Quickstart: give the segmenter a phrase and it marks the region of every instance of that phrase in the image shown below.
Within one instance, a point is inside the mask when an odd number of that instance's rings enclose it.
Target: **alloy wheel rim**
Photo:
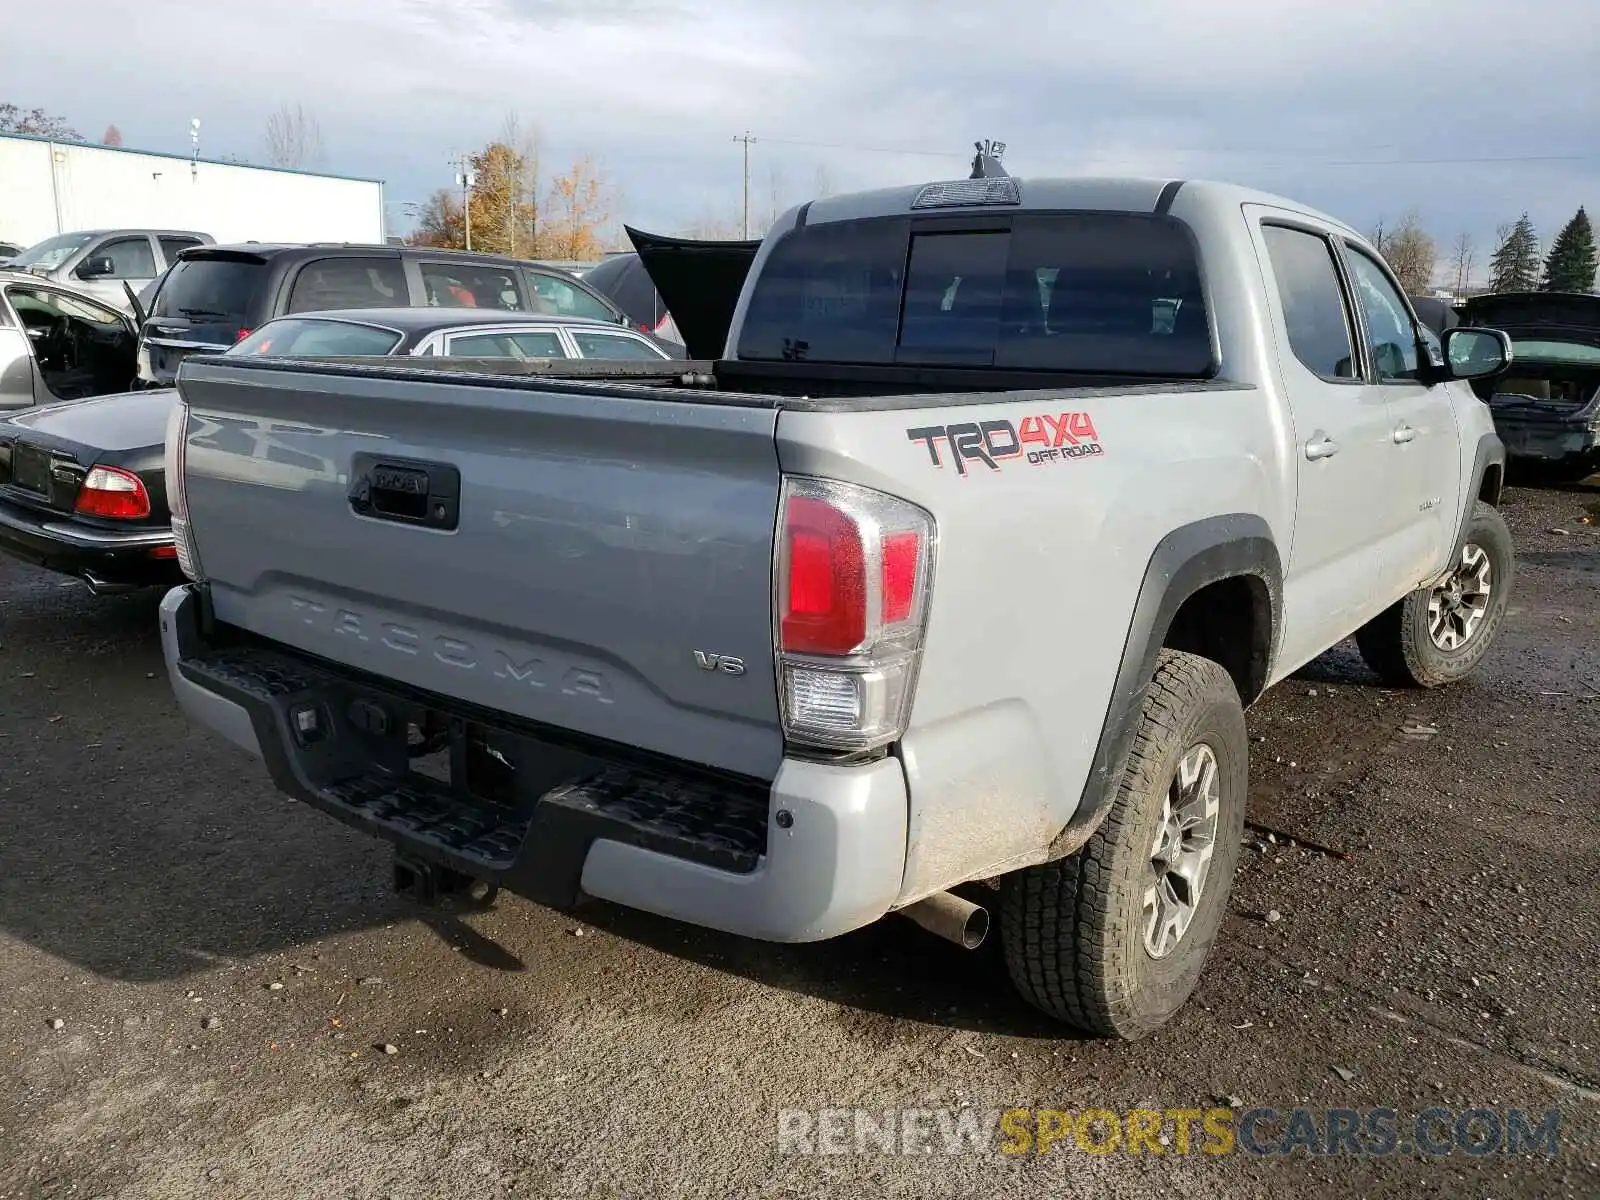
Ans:
[[[1447,578],[1429,594],[1428,625],[1430,639],[1437,648],[1448,652],[1458,650],[1470,640],[1481,627],[1487,614],[1493,582],[1493,570],[1489,556],[1482,547],[1470,542],[1463,546],[1460,560]]]
[[[1209,745],[1201,743],[1192,746],[1184,755],[1165,794],[1161,819],[1150,849],[1150,864],[1154,877],[1143,896],[1143,936],[1146,953],[1158,960],[1171,954],[1192,923],[1205,888],[1216,843],[1220,802],[1220,775],[1215,754]]]

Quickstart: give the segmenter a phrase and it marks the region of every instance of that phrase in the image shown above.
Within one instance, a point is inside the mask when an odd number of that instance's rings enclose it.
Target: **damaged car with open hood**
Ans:
[[[1600,296],[1590,294],[1529,292],[1475,296],[1460,307],[1464,324],[1500,329],[1512,339],[1513,367],[1490,384],[1480,384],[1509,458],[1542,467],[1557,477],[1578,481],[1600,470]]]

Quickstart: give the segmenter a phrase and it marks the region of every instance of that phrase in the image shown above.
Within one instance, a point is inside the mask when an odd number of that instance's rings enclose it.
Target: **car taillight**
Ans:
[[[236,343],[245,339],[254,331],[250,328],[241,328],[237,330],[234,341]]]
[[[188,408],[179,394],[175,397],[168,419],[165,441],[165,480],[177,561],[183,574],[193,582],[203,582],[199,559],[193,543],[187,508],[185,472],[186,468]]]
[[[74,505],[75,511],[81,514],[113,519],[137,519],[148,517],[151,512],[150,500],[144,484],[137,475],[119,468],[98,466],[89,470],[78,492]]]
[[[785,477],[781,510],[775,586],[779,686],[786,737],[792,742],[833,749],[863,751],[879,747],[902,737],[908,722],[931,592],[937,529],[930,514],[909,502],[860,486],[815,478]]]

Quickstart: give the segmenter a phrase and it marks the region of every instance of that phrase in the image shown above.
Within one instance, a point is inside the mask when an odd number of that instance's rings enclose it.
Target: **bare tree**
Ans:
[[[289,168],[306,168],[321,165],[325,155],[325,146],[319,122],[298,104],[291,106],[284,104],[268,117],[265,134],[266,156],[271,165]]]
[[[123,147],[123,137],[118,127],[113,123],[108,126],[102,135],[101,142],[104,146],[115,147]]]
[[[1475,258],[1475,249],[1473,239],[1469,233],[1464,232],[1457,236],[1452,248],[1452,263],[1454,274],[1454,290],[1458,296],[1463,293],[1469,281]]]
[[[63,118],[50,114],[38,106],[28,111],[13,103],[0,103],[0,133],[14,133],[38,136],[67,141],[83,141],[82,136]]]
[[[1411,209],[1404,214],[1398,224],[1388,230],[1380,218],[1370,240],[1393,270],[1403,288],[1409,293],[1418,293],[1430,286],[1437,258],[1437,249],[1432,237],[1423,229],[1419,210]]]
[[[826,164],[819,164],[815,171],[812,190],[815,198],[825,198],[834,194],[836,190],[831,172]]]
[[[498,141],[513,153],[515,164],[508,202],[517,219],[510,223],[509,254],[531,256],[540,253],[540,217],[542,133],[537,123],[525,125],[515,109],[506,113]]]

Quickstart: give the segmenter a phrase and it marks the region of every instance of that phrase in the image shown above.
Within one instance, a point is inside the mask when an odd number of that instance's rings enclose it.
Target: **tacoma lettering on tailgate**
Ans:
[[[946,443],[950,458],[960,475],[966,476],[969,463],[981,463],[993,470],[1000,470],[1004,462],[1020,458],[1035,466],[1104,454],[1089,412],[1068,412],[1024,417],[1018,426],[1006,419],[912,428],[907,431],[909,439],[926,445],[932,466],[944,467],[939,444]]]
[[[289,604],[307,625],[367,644],[375,642],[390,651],[411,657],[427,657],[441,664],[472,671],[485,671],[497,678],[529,688],[542,689],[555,685],[564,695],[587,697],[605,704],[615,701],[610,683],[602,673],[587,666],[552,664],[543,655],[525,650],[516,656],[499,646],[484,648],[444,634],[431,634],[396,622],[376,619],[347,608],[337,608],[299,596],[289,596]]]

